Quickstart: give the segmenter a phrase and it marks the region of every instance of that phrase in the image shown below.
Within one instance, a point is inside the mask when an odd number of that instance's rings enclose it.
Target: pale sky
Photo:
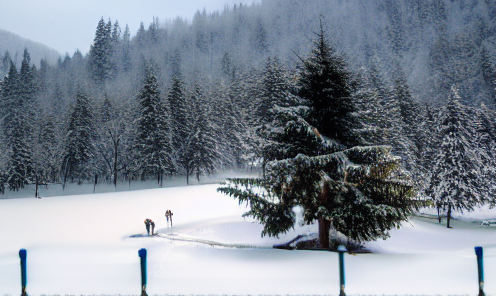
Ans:
[[[59,51],[63,56],[66,52],[72,55],[77,48],[85,55],[88,51],[93,40],[98,21],[103,17],[106,23],[110,17],[113,24],[117,19],[123,32],[126,24],[128,23],[132,37],[138,29],[140,22],[144,23],[146,29],[154,17],[158,17],[160,22],[180,16],[186,19],[191,20],[195,12],[204,8],[209,12],[217,10],[222,11],[226,4],[231,7],[236,3],[252,4],[261,0],[0,0],[0,29],[9,31],[28,39],[42,43]]]

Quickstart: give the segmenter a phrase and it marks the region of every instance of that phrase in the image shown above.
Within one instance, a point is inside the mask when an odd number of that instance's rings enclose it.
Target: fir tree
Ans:
[[[187,142],[188,135],[191,128],[189,125],[187,107],[183,87],[182,79],[178,76],[177,76],[172,79],[172,84],[168,99],[170,108],[171,122],[170,121],[172,136],[172,146],[177,155],[178,162],[185,168],[187,162],[186,158]]]
[[[323,27],[321,22],[320,31],[317,35],[317,39],[314,44],[310,57],[303,61],[303,66],[300,75],[298,95],[307,100],[310,107],[310,111],[306,118],[309,123],[320,131],[323,135],[336,140],[347,146],[351,146],[360,142],[354,131],[358,126],[357,119],[352,115],[356,109],[352,100],[350,84],[350,75],[346,68],[343,58],[337,55],[326,39]]]
[[[34,96],[35,92],[34,85],[34,78],[31,70],[29,53],[25,49],[20,73],[18,73],[12,61],[7,78],[2,82],[2,103],[3,121],[5,136],[9,153],[9,157],[6,172],[6,180],[11,190],[18,190],[31,182],[34,174],[34,165],[32,157],[32,132],[34,117],[33,106]]]
[[[391,147],[386,146],[371,146],[367,147],[356,147],[340,152],[319,156],[310,157],[300,154],[296,158],[270,162],[267,177],[263,179],[228,179],[227,184],[218,190],[250,205],[250,210],[243,216],[252,216],[265,226],[261,235],[276,236],[287,231],[294,226],[295,218],[293,207],[302,205],[304,213],[304,223],[309,224],[319,221],[319,240],[321,248],[329,248],[329,232],[330,226],[344,234],[350,239],[360,242],[373,240],[379,237],[387,237],[387,233],[391,228],[396,227],[412,213],[414,202],[410,199],[414,192],[407,179],[398,178],[400,167],[399,159],[390,154]],[[307,136],[317,137],[315,130],[309,129]]]
[[[76,102],[69,121],[69,125],[65,141],[65,145],[63,161],[61,171],[63,175],[63,184],[65,185],[68,179],[74,180],[77,179],[79,184],[84,181],[91,180],[94,172],[93,161],[95,157],[95,149],[94,144],[96,137],[93,111],[88,97],[83,91],[79,90],[76,98]]]
[[[139,116],[137,119],[137,131],[135,147],[139,155],[140,168],[142,180],[149,176],[157,176],[157,182],[161,184],[162,178],[164,173],[171,174],[175,169],[171,155],[172,151],[168,137],[168,114],[160,99],[160,91],[158,85],[157,78],[149,67],[146,71],[146,76],[138,97],[139,105]]]
[[[89,57],[89,62],[88,64],[90,72],[94,81],[100,84],[104,84],[111,76],[111,71],[112,67],[111,62],[112,40],[111,31],[111,24],[110,20],[106,25],[102,17],[98,24],[95,35],[94,41],[90,48]]]
[[[428,192],[434,201],[437,207],[448,211],[448,220],[447,227],[450,228],[451,211],[454,209],[460,211],[466,210],[472,211],[474,207],[481,204],[485,201],[484,192],[487,188],[487,182],[483,179],[481,170],[483,166],[481,161],[484,151],[473,144],[479,136],[473,123],[470,125],[470,116],[466,107],[459,102],[460,98],[457,93],[456,88],[452,88],[452,94],[448,103],[443,110],[440,119],[442,124],[440,124],[438,149],[434,157],[435,163],[432,169],[432,175]]]
[[[212,173],[216,170],[216,163],[220,158],[216,136],[214,132],[215,130],[211,123],[209,110],[202,92],[198,86],[196,86],[194,94],[191,100],[194,107],[194,111],[193,136],[191,140],[191,156],[189,165],[192,175],[193,173],[199,182],[201,175],[208,175]]]

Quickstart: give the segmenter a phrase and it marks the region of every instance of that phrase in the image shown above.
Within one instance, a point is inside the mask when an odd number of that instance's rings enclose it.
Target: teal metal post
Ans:
[[[475,252],[477,257],[478,273],[479,292],[478,296],[485,296],[483,289],[484,287],[484,278],[483,259],[483,248],[481,247],[475,247]]]
[[[345,296],[345,278],[344,259],[344,252],[348,251],[344,245],[340,245],[338,248],[339,256],[339,263],[340,283],[340,292],[339,296]]]
[[[143,248],[138,251],[138,253],[140,258],[141,274],[141,281],[142,285],[141,296],[147,296],[146,290],[147,280],[147,266],[146,261],[147,253],[146,249]]]
[[[22,291],[21,296],[27,296],[26,290],[27,280],[26,264],[27,252],[25,249],[20,249],[19,253],[21,269],[21,283]]]

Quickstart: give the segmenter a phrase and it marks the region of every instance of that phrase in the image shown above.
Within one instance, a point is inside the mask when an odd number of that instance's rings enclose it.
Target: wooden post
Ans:
[[[20,249],[19,253],[21,269],[21,285],[22,289],[21,296],[27,296],[26,288],[27,282],[26,262],[27,256],[27,251],[24,249]]]
[[[477,257],[478,273],[479,292],[478,296],[485,296],[483,289],[484,285],[484,278],[483,259],[483,248],[481,247],[475,247],[475,252]]]
[[[339,296],[346,296],[345,291],[345,278],[344,259],[344,252],[348,251],[344,245],[340,245],[338,248],[339,256],[339,263],[340,283],[340,292]]]
[[[143,248],[138,251],[138,253],[140,258],[141,274],[141,283],[142,285],[141,296],[147,296],[146,290],[147,280],[147,266],[146,261],[147,253],[146,249]]]

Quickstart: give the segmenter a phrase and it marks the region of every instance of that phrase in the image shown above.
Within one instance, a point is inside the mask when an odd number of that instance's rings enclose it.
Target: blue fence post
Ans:
[[[338,250],[339,254],[339,263],[340,283],[340,292],[339,296],[345,296],[345,278],[344,259],[344,252],[348,251],[344,245],[340,245],[337,250]]]
[[[141,284],[142,288],[141,292],[141,296],[147,296],[146,290],[147,280],[147,266],[146,261],[147,253],[146,249],[143,248],[138,251],[138,253],[140,258],[141,274]]]
[[[21,283],[22,291],[21,296],[27,296],[26,290],[27,280],[26,264],[27,252],[25,249],[20,249],[19,252],[20,261],[21,269]]]
[[[483,290],[484,286],[484,277],[483,258],[483,248],[478,246],[476,247],[475,248],[475,252],[477,257],[478,273],[479,293],[478,295],[480,296],[484,296],[485,295]]]

